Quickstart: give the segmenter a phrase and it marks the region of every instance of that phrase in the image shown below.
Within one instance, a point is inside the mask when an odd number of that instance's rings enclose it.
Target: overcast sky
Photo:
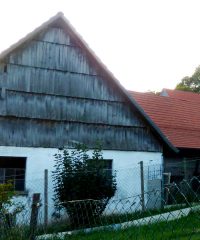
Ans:
[[[173,88],[184,76],[192,74],[197,66],[200,65],[200,0],[90,0],[16,0],[0,0],[0,27],[1,31],[0,46],[0,51],[4,50],[55,14],[59,11],[63,12],[65,16],[83,37],[89,45],[113,73],[125,88],[138,91],[156,90],[157,91],[163,88]]]

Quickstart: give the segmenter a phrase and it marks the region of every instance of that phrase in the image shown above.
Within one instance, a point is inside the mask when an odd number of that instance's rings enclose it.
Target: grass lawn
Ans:
[[[186,217],[172,221],[150,224],[145,226],[131,227],[126,229],[120,230],[105,230],[88,233],[89,234],[83,233],[79,233],[75,235],[66,236],[64,240],[127,240],[131,239],[136,240],[134,239],[145,240],[176,240],[184,240],[189,239],[200,240],[200,211],[191,213]],[[12,231],[8,231],[4,236],[0,235],[0,240],[28,240],[28,233],[27,229],[20,228],[18,229],[12,229]],[[49,238],[48,240],[56,240],[60,239],[55,237],[53,238]]]
[[[114,231],[103,231],[95,232],[87,234],[83,233],[78,233],[80,234],[65,237],[65,240],[122,240],[134,239],[149,240],[155,240],[160,239],[165,240],[169,239],[176,240],[180,239],[181,240],[191,239],[198,240],[200,239],[200,216],[199,212],[195,212],[197,213],[192,213],[186,217],[180,218],[182,219],[172,221],[152,224],[146,226],[136,227],[132,227],[127,229]],[[52,238],[53,240],[57,240],[59,238]]]
[[[184,204],[182,205],[172,206],[165,208],[161,209],[147,210],[143,212],[144,211],[138,211],[130,213],[118,214],[113,214],[105,216],[99,216],[101,217],[94,219],[96,220],[92,222],[88,225],[80,227],[81,228],[88,228],[116,224],[125,222],[132,221],[146,217],[177,210],[182,209],[188,207]],[[70,224],[69,220],[65,219],[62,220],[51,224],[45,230],[46,235],[47,234],[48,234],[60,232],[64,232],[73,230],[73,229]],[[43,234],[44,234],[44,228],[42,227],[37,230],[38,235]],[[74,228],[77,229],[79,228]]]

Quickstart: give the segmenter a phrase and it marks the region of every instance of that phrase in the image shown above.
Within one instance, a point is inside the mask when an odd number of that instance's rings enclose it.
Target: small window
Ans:
[[[0,184],[10,181],[14,184],[14,189],[17,191],[24,191],[25,189],[25,174],[26,162],[26,158],[18,157],[0,157]]]

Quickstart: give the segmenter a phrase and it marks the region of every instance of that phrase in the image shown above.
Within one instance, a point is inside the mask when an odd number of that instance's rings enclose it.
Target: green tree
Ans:
[[[116,189],[116,181],[115,177],[110,170],[105,170],[103,166],[103,156],[100,148],[98,147],[94,150],[91,157],[89,156],[87,147],[83,145],[77,145],[75,149],[70,152],[68,149],[63,149],[57,154],[55,154],[55,171],[53,171],[54,190],[55,194],[54,198],[56,207],[61,207],[65,209],[68,214],[71,223],[74,227],[85,226],[92,223],[95,219],[97,217],[102,214],[110,199],[114,196]]]
[[[177,90],[190,91],[198,93],[200,93],[200,66],[198,66],[195,71],[191,77],[187,76],[182,79],[180,83],[177,84],[175,89]]]

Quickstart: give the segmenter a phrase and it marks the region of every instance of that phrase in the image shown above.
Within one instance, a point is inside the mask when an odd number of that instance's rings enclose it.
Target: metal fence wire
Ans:
[[[142,192],[141,181],[129,183],[126,178],[128,176],[134,180],[135,175],[141,180],[141,169],[140,166],[133,171],[133,169],[121,169],[116,173],[119,174],[118,183],[118,188],[115,196],[110,199],[102,211],[103,200],[89,199],[85,199],[60,202],[55,210],[51,196],[53,191],[52,184],[48,184],[48,190],[49,197],[48,201],[44,202],[45,192],[41,192],[39,201],[33,202],[33,199],[26,196],[15,197],[14,201],[15,205],[10,208],[0,206],[0,240],[49,239],[60,239],[81,240],[88,239],[90,240],[125,239],[200,239],[200,176],[195,176],[176,182],[170,182],[164,179],[162,167],[158,166],[150,167],[144,165],[143,172],[144,192]],[[37,180],[42,184],[36,186],[43,186],[44,179]],[[17,203],[21,204],[21,209],[16,209]],[[124,188],[126,182],[131,185]],[[47,213],[44,209],[48,209]]]

